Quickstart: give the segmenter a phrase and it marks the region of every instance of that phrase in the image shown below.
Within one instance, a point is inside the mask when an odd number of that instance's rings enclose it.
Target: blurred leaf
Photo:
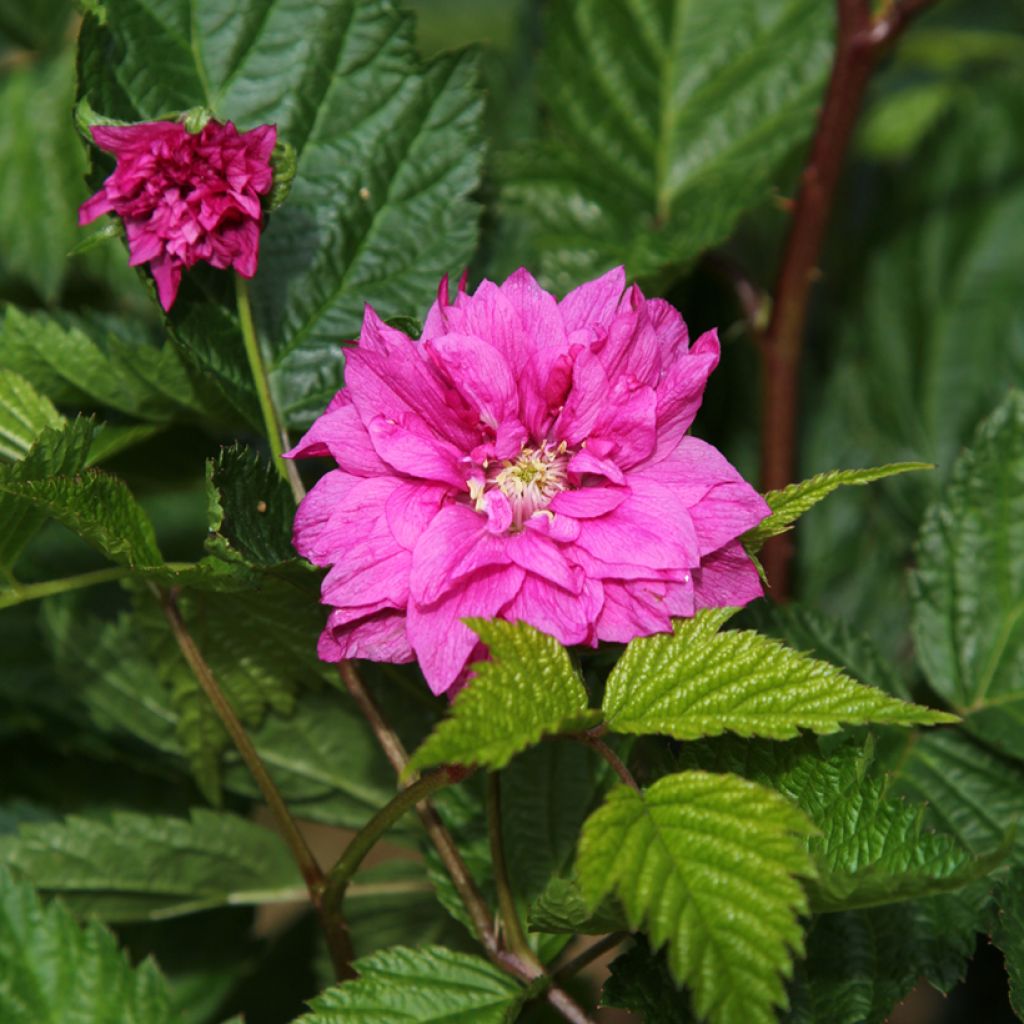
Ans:
[[[540,932],[590,934],[598,935],[627,930],[626,918],[614,898],[609,897],[602,901],[596,909],[589,906],[580,889],[578,881],[572,877],[553,877],[529,908],[528,924],[531,930]]]
[[[81,929],[69,912],[58,900],[44,908],[30,885],[14,882],[6,871],[0,867],[0,1018],[7,1024],[38,1024],[42,1021],[73,1021],[83,1024],[171,1024],[172,1020],[166,983],[150,960],[133,969],[109,931],[93,921]]]
[[[819,502],[841,486],[858,485],[862,486],[884,478],[912,471],[925,470],[935,468],[927,463],[917,462],[907,462],[856,470],[834,470],[819,474],[807,480],[792,484],[781,490],[767,492],[764,497],[772,511],[770,515],[741,538],[747,550],[752,554],[756,553],[767,539],[787,531],[795,521]]]
[[[17,461],[23,458],[44,428],[60,429],[64,421],[51,402],[44,396],[37,393],[26,379],[8,370],[0,370],[0,458]]]
[[[810,658],[752,631],[717,631],[734,610],[718,609],[673,622],[674,633],[633,639],[608,678],[603,705],[608,728],[618,732],[669,735],[686,741],[730,731],[739,735],[786,739],[797,735],[800,728],[831,734],[845,724],[883,723],[893,725],[932,724],[955,721],[955,717],[892,698],[881,691],[855,682],[833,665]]]
[[[630,949],[611,962],[609,977],[602,989],[601,1005],[634,1011],[642,1015],[641,1019],[647,1024],[692,1024],[695,1020],[685,999],[676,987],[669,973],[663,953],[655,955],[642,939],[637,939]]]
[[[394,947],[357,960],[354,965],[359,978],[328,989],[310,1002],[311,1011],[294,1024],[396,1024],[400,1021],[430,1021],[439,1024],[461,1024],[470,1020],[477,1024],[504,1024],[512,1019],[525,994],[524,990],[504,972],[479,957],[456,953],[439,946],[427,946],[416,949]]]
[[[357,336],[365,301],[385,315],[423,312],[435,296],[440,276],[467,264],[477,239],[475,207],[467,198],[478,185],[482,150],[479,125],[482,106],[472,57],[444,56],[424,67],[414,55],[411,20],[384,0],[339,0],[297,7],[282,0],[217,1],[191,7],[187,0],[171,0],[155,8],[143,0],[106,0],[107,27],[88,15],[82,30],[79,53],[80,89],[97,113],[138,121],[203,104],[244,129],[275,122],[281,140],[293,145],[299,162],[288,200],[273,216],[261,240],[260,271],[253,288],[259,331],[271,359],[275,390],[290,423],[307,422],[321,411],[341,383],[343,354],[338,341]],[[171,318],[175,333],[191,365],[220,382],[225,399],[251,420],[257,413],[228,289],[211,274],[191,272]]]
[[[980,427],[971,448],[959,458],[945,494],[927,513],[919,538],[917,568],[911,578],[917,656],[933,688],[964,716],[964,727],[1005,753],[1019,757],[1024,746],[1024,391],[1014,391]]]
[[[57,475],[76,473],[82,469],[88,456],[93,428],[91,421],[80,418],[59,427],[47,427],[42,430],[23,459],[13,464],[0,464],[0,569],[11,567],[24,546],[45,522],[47,516],[35,503],[13,492],[20,488],[26,488],[35,483],[42,485]]]
[[[450,717],[442,721],[409,760],[409,771],[443,763],[474,764],[496,769],[504,767],[516,753],[535,743],[545,734],[582,729],[594,724],[599,715],[588,710],[588,696],[563,647],[556,640],[525,624],[474,619],[467,622],[490,650],[491,659],[474,664],[475,679],[453,701]]]
[[[1018,1018],[1024,1018],[1024,869],[1018,868],[1004,880],[1000,887],[998,896],[1000,911],[993,939],[1004,953],[1010,984],[1011,1001]]]
[[[792,951],[803,951],[803,935],[797,916],[807,910],[807,899],[796,875],[814,875],[804,838],[814,828],[805,816],[781,795],[737,776],[694,771],[662,777],[642,794],[620,785],[584,825],[576,867],[584,897],[592,908],[611,891],[622,900],[632,931],[645,923],[652,948],[666,946],[669,968],[676,981],[691,988],[695,1014],[715,1024],[775,1024],[774,1008],[787,1003],[782,978],[792,971]]]
[[[190,819],[125,812],[114,813],[109,820],[71,817],[60,823],[25,824],[16,835],[0,839],[0,856],[10,869],[45,894],[61,896],[78,915],[91,914],[110,921],[158,920],[220,906],[305,899],[305,887],[286,847],[275,833],[233,815],[193,809]]]
[[[86,464],[88,468],[105,461],[136,445],[148,441],[163,429],[160,425],[150,424],[114,425],[101,423],[96,425]]]
[[[722,0],[714,5],[675,0],[626,4],[611,0],[558,0],[549,9],[540,85],[550,125],[541,150],[509,159],[505,196],[514,217],[527,216],[547,281],[564,290],[620,262],[633,276],[646,276],[685,263],[730,236],[742,214],[769,200],[783,161],[809,136],[831,61],[833,16],[830,5],[811,0]]]

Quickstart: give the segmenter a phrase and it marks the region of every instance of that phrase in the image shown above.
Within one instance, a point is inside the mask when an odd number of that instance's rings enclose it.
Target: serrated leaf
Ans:
[[[274,214],[261,239],[260,271],[252,288],[257,327],[271,362],[274,389],[290,423],[306,422],[320,412],[340,384],[344,356],[338,341],[356,336],[367,300],[383,315],[421,313],[434,298],[441,274],[463,268],[475,249],[477,209],[468,198],[478,185],[482,153],[480,122],[482,108],[473,57],[446,55],[423,67],[413,51],[411,19],[385,0],[337,0],[299,7],[284,0],[216,0],[196,6],[185,0],[108,0],[106,26],[87,16],[80,38],[79,73],[81,92],[99,114],[140,121],[200,105],[244,128],[275,122],[281,141],[293,145],[298,163],[289,198]],[[189,273],[171,319],[175,335],[192,366],[219,382],[225,399],[249,419],[259,415],[241,347],[232,295],[211,273]]]
[[[854,485],[862,486],[889,477],[909,472],[933,469],[931,464],[920,462],[904,462],[877,467],[854,470],[834,470],[820,474],[798,483],[791,484],[781,490],[767,492],[764,497],[772,512],[762,522],[742,536],[741,540],[749,553],[756,554],[767,539],[787,531],[796,520],[839,487]]]
[[[825,754],[813,740],[783,745],[744,742],[731,737],[702,744],[689,744],[680,752],[679,767],[736,772],[783,793],[808,815],[818,831],[807,843],[817,869],[817,878],[808,885],[812,909],[818,913],[895,903],[956,890],[990,873],[1007,857],[1007,839],[980,858],[948,831],[938,832],[924,824],[927,805],[889,796],[886,777],[874,767],[874,744],[850,742]]]
[[[963,715],[966,728],[1003,752],[1020,758],[1024,737],[1024,391],[1014,391],[979,428],[972,446],[959,458],[944,496],[929,509],[919,536],[916,570],[911,577],[917,656],[933,688]]]
[[[580,890],[578,881],[572,877],[553,877],[529,907],[528,923],[530,930],[540,932],[602,935],[617,931],[627,930],[627,923],[622,911],[613,898],[607,898],[595,908],[589,906]]]
[[[19,460],[25,456],[43,429],[48,427],[58,429],[63,424],[63,419],[49,399],[37,392],[25,378],[8,370],[0,370],[0,459]]]
[[[48,427],[43,429],[23,459],[16,463],[5,465],[0,463],[0,482],[13,487],[26,487],[35,482],[43,482],[58,474],[77,473],[87,461],[93,430],[92,422],[79,418],[60,427]],[[0,494],[0,568],[11,568],[23,547],[45,522],[46,516],[31,501],[3,490]]]
[[[20,479],[17,473],[0,471],[0,494],[25,503],[45,517],[55,519],[96,547],[107,557],[120,564],[143,567],[161,565],[163,561],[151,521],[122,480],[100,470],[91,469],[74,476],[56,475],[43,479]]]
[[[739,735],[783,739],[796,736],[801,728],[824,734],[838,731],[842,724],[876,723],[905,726],[957,721],[955,716],[898,700],[881,691],[855,682],[833,665],[809,657],[753,631],[716,632],[732,611],[720,609],[673,621],[674,634],[659,634],[632,640],[608,678],[603,705],[606,723],[613,731],[642,734],[660,733],[688,740],[730,731]]]
[[[657,3],[623,4],[613,0],[560,0],[549,7],[540,87],[550,122],[542,150],[509,159],[505,197],[515,217],[527,216],[545,277],[563,290],[615,264],[625,263],[631,274],[643,276],[686,263],[729,236],[743,212],[768,201],[782,162],[810,133],[831,60],[833,16],[830,6],[811,0],[723,0],[715,5],[666,0]]]
[[[360,976],[355,980],[328,989],[310,1002],[311,1012],[298,1019],[294,1024],[403,1024],[410,1021],[430,1021],[439,1024],[460,1024],[471,1020],[476,1024],[505,1024],[513,1020],[526,991],[505,973],[479,957],[450,951],[439,945],[416,948],[394,947],[357,960],[353,965]]]
[[[494,769],[502,768],[518,752],[537,742],[545,734],[583,729],[594,724],[600,715],[589,710],[587,693],[560,643],[526,624],[474,619],[466,622],[490,649],[491,660],[474,664],[475,679],[454,699],[450,716],[440,723],[409,760],[410,771],[443,763],[474,764]]]
[[[133,969],[111,933],[94,921],[81,928],[58,900],[43,908],[31,886],[13,881],[7,871],[0,867],[0,1018],[7,1024],[39,1024],[43,1021],[73,1021],[83,1024],[173,1024],[166,984],[151,960]]]
[[[1010,997],[1013,1008],[1019,1018],[1024,1018],[1024,869],[1018,868],[1003,881],[998,890],[999,915],[993,938],[1004,954],[1010,986]]]
[[[304,885],[285,845],[275,833],[234,815],[197,809],[189,819],[118,811],[107,820],[71,816],[63,822],[23,825],[17,834],[0,839],[0,857],[16,875],[25,879],[42,893],[61,896],[78,915],[92,914],[109,921],[157,920],[226,905],[244,905],[306,898]]]
[[[662,777],[643,793],[618,786],[583,827],[576,867],[583,895],[592,907],[612,891],[620,898],[632,929],[645,925],[653,949],[667,945],[668,964],[676,981],[692,989],[694,1014],[715,1024],[775,1024],[774,1008],[787,1003],[782,979],[792,972],[792,951],[803,951],[803,938],[797,915],[807,911],[807,899],[796,875],[814,875],[804,839],[814,828],[804,814],[778,793],[736,776],[693,771]]]

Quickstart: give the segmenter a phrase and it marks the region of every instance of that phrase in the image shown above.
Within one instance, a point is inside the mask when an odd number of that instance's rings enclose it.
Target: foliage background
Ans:
[[[1024,4],[1019,0],[943,0],[902,39],[873,81],[838,198],[813,307],[802,380],[801,473],[922,458],[938,469],[848,491],[810,514],[799,528],[796,610],[760,623],[819,651],[838,635],[844,657],[885,658],[892,691],[936,703],[914,658],[907,570],[927,506],[944,490],[957,454],[1013,383],[1024,382],[1024,232]],[[678,150],[645,150],[643,123],[617,140],[596,136],[587,69],[572,65],[573,24],[532,0],[483,5],[463,0],[418,0],[417,45],[426,56],[478,43],[486,97],[481,236],[450,240],[452,259],[471,252],[470,278],[501,276],[522,263],[539,269],[559,288],[609,260],[622,261],[683,310],[693,332],[720,325],[725,348],[697,427],[752,479],[757,478],[758,364],[748,325],[722,267],[736,265],[769,291],[788,218],[780,198],[791,195],[829,57],[827,4],[791,4],[801,28],[786,41],[802,53],[789,127],[738,141],[737,179],[681,175],[673,197],[632,170],[650,161],[683,164],[709,120],[739,133],[713,89],[690,114]],[[200,559],[210,525],[204,463],[237,438],[256,443],[245,395],[230,401],[197,383],[189,358],[168,347],[153,303],[116,244],[68,257],[80,238],[74,211],[87,194],[87,157],[69,115],[75,98],[74,40],[79,16],[62,0],[29,5],[0,1],[0,297],[0,367],[28,377],[63,413],[96,412],[105,425],[92,455],[125,481],[153,521],[162,556],[173,563]],[[140,632],[139,597],[113,585],[0,611],[0,835],[22,824],[119,810],[180,813],[210,797],[245,816],[255,792],[172,658],[162,681],[146,674],[161,656],[159,630]],[[264,613],[241,593],[221,616],[253,625],[221,653],[227,682],[304,818],[351,828],[390,795],[390,775],[352,709],[301,651],[316,609],[314,593],[262,648],[255,640]],[[136,904],[117,933],[138,956],[152,950],[170,979],[172,1003],[198,1024],[244,1010],[251,1024],[291,1020],[324,980],[325,964],[308,918],[254,938],[251,908],[236,905],[155,927]],[[909,750],[882,740],[878,755],[903,791],[932,801],[933,815],[970,842],[985,824],[970,815],[975,803],[1005,798],[1007,822],[1024,807],[1014,737],[981,732],[981,739],[928,737]],[[101,568],[109,563],[65,527],[51,522],[30,540],[17,565],[21,585]],[[981,941],[968,981],[929,1020],[1013,1019],[988,1000],[1005,987],[1000,956]],[[426,899],[375,914],[362,931],[363,952],[391,942],[415,918],[418,938],[465,944],[465,934]],[[408,693],[407,736],[414,739],[439,712],[407,677],[383,670],[369,680],[379,694]],[[836,947],[886,939],[880,920],[832,918]],[[623,173],[579,185],[578,169],[603,147]],[[424,888],[423,870],[404,860],[378,869],[382,882]],[[297,369],[306,403],[289,405],[294,426],[313,415],[326,397]],[[685,225],[671,245],[635,226],[662,215]],[[189,613],[216,633],[214,604],[197,588]],[[377,298],[391,315],[418,315],[385,287]],[[542,778],[553,769],[538,752],[515,770]],[[234,944],[247,950],[241,961],[209,955]],[[589,189],[600,189],[601,218],[592,224]],[[551,218],[568,208],[581,216],[555,230]],[[322,326],[326,338],[342,332],[345,318]],[[406,821],[395,837],[412,842],[414,827]],[[284,659],[290,685],[273,685]],[[263,562],[285,562],[288,553],[276,549]],[[698,224],[686,220],[692,210],[710,211]]]

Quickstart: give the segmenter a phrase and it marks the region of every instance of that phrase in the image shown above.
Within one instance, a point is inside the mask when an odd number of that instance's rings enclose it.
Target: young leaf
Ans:
[[[928,510],[919,538],[917,568],[911,578],[917,655],[934,689],[964,716],[966,728],[1005,753],[1019,757],[1024,746],[1024,485],[1024,391],[1013,391],[977,432],[973,445],[958,460],[945,495]]]
[[[540,81],[550,126],[542,149],[512,159],[504,196],[517,216],[525,213],[541,255],[541,269],[552,283],[566,287],[624,261],[633,275],[644,276],[684,263],[729,237],[742,213],[767,201],[784,159],[809,135],[831,60],[833,11],[814,0],[722,0],[714,5],[673,0],[657,4],[624,4],[614,0],[559,0],[549,8]]]
[[[173,1024],[166,983],[151,960],[133,969],[111,933],[94,921],[80,928],[66,907],[56,900],[44,908],[30,885],[14,881],[5,869],[0,868],[0,1018],[7,1024],[39,1024],[43,1021],[74,1021],[78,1024]]]
[[[813,866],[806,849],[806,837],[814,828],[802,812],[779,794],[739,777],[694,771],[662,777],[643,793],[618,786],[583,826],[576,868],[583,893],[591,907],[612,891],[621,899],[632,930],[644,924],[654,950],[667,944],[669,966],[675,981],[692,989],[695,1015],[716,1024],[775,1024],[774,1008],[787,1003],[782,979],[792,972],[792,951],[803,951],[803,937],[797,916],[807,911],[807,899],[796,875],[812,876]]]
[[[608,678],[603,705],[606,723],[614,731],[639,734],[660,733],[688,740],[730,731],[739,735],[783,739],[795,736],[801,728],[827,734],[838,730],[842,724],[878,723],[896,725],[931,724],[956,721],[955,716],[900,701],[876,689],[855,682],[833,665],[811,658],[762,635],[748,631],[716,632],[732,611],[721,609],[674,621],[674,635],[661,634],[632,640]]]
[[[755,554],[767,539],[787,531],[797,519],[819,502],[841,486],[862,485],[907,472],[934,469],[930,464],[921,462],[904,462],[878,467],[855,470],[835,470],[819,474],[801,482],[792,484],[781,490],[768,492],[763,496],[772,511],[770,515],[741,538],[748,553]]]
[[[0,459],[19,460],[23,458],[44,428],[60,428],[64,420],[48,398],[37,393],[28,381],[19,375],[8,370],[0,370]]]
[[[328,989],[310,1002],[311,1012],[296,1020],[296,1024],[396,1024],[401,1021],[430,1021],[439,1024],[505,1024],[512,1019],[526,992],[506,973],[479,957],[450,951],[441,946],[425,946],[419,948],[393,947],[360,959],[353,963],[359,978]]]
[[[475,680],[458,695],[452,705],[450,716],[442,721],[410,758],[410,769],[420,769],[443,763],[473,764],[499,770],[517,753],[536,743],[545,734],[583,729],[597,721],[597,713],[588,710],[588,696],[563,647],[556,640],[523,623],[507,623],[502,621],[470,620],[468,624],[490,649],[491,660],[474,664]]]
[[[270,358],[275,391],[290,423],[306,422],[321,411],[341,383],[343,353],[338,340],[357,336],[366,301],[385,316],[423,310],[435,298],[439,276],[466,265],[477,241],[477,207],[469,198],[480,181],[482,100],[472,55],[444,55],[425,67],[415,56],[412,19],[384,0],[336,0],[298,7],[286,0],[214,0],[196,6],[187,0],[162,2],[158,15],[142,0],[106,0],[106,25],[87,15],[79,40],[80,90],[99,114],[139,121],[202,105],[242,128],[276,123],[279,141],[292,145],[298,162],[288,200],[275,212],[261,239],[260,268],[253,290],[257,327]],[[226,400],[248,417],[258,413],[240,343],[232,295],[212,274],[189,272],[171,319],[175,335],[190,365],[219,382]]]
[[[23,825],[17,834],[0,838],[0,857],[15,874],[26,879],[40,892],[61,896],[78,915],[92,914],[110,921],[158,920],[220,906],[305,899],[305,888],[286,847],[276,834],[235,815],[194,809],[190,819],[118,811],[107,820],[71,816],[63,822]]]
[[[999,916],[993,939],[1003,952],[1009,977],[1011,1002],[1018,1018],[1024,1018],[1024,869],[1018,868],[1005,879],[998,889]]]
[[[627,924],[620,907],[612,897],[607,898],[595,909],[588,905],[574,877],[553,877],[529,908],[528,922],[530,930],[539,932],[589,934],[600,935],[627,930]]]

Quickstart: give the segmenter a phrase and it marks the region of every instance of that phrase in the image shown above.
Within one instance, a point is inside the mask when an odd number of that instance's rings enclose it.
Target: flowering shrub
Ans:
[[[1024,147],[1016,14],[1002,0],[891,0],[764,0],[418,2],[423,31],[391,0],[49,0],[0,9],[0,1024],[360,1024],[607,1020],[606,1007],[652,1024],[879,1024],[952,989],[947,1024],[1024,1013],[1023,765],[1024,411],[1020,268],[1024,263]]]
[[[569,645],[620,642],[671,629],[671,616],[693,616],[695,609],[744,604],[762,593],[757,571],[737,538],[766,516],[770,509],[715,448],[687,434],[720,351],[717,335],[709,331],[691,344],[680,314],[661,299],[647,300],[620,267],[572,291],[559,303],[522,268],[500,286],[485,281],[472,296],[461,289],[450,303],[445,280],[417,343],[367,309],[358,347],[347,352],[347,383],[291,454],[295,456],[332,456],[340,467],[324,475],[301,504],[295,520],[295,548],[315,564],[332,568],[323,583],[323,602],[333,607],[319,647],[323,659],[418,660],[433,692],[445,692],[458,682],[479,643],[463,620],[475,616],[525,622]]]

